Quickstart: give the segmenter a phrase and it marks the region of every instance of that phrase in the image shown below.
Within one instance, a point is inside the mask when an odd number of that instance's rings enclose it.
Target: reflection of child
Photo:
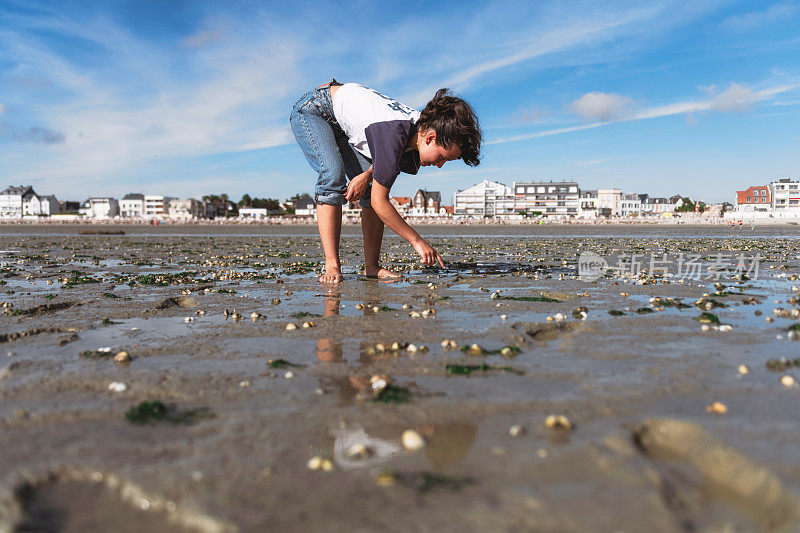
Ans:
[[[293,132],[310,165],[318,174],[315,192],[319,230],[325,256],[325,271],[319,281],[337,283],[342,280],[339,247],[341,228],[342,205],[349,201],[360,201],[362,230],[364,238],[365,276],[391,279],[398,275],[378,265],[384,224],[411,243],[424,265],[443,264],[440,256],[397,212],[389,200],[389,190],[400,172],[416,174],[420,166],[434,165],[440,168],[446,162],[461,158],[467,165],[478,166],[480,159],[481,133],[477,117],[467,102],[449,94],[448,89],[440,89],[421,113],[373,90],[354,83],[340,84],[334,80],[307,93],[294,106],[289,117]]]

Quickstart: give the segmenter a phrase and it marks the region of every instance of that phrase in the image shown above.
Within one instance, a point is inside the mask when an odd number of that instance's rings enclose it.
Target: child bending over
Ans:
[[[446,162],[461,159],[469,166],[477,166],[480,161],[481,130],[475,113],[467,102],[449,94],[448,89],[440,89],[421,112],[373,90],[354,83],[343,84],[333,81],[305,94],[293,107],[290,118],[293,133],[311,167],[318,173],[315,194],[319,230],[325,256],[325,271],[318,281],[336,283],[342,282],[339,248],[342,219],[342,205],[349,201],[359,201],[362,208],[361,222],[364,241],[365,275],[382,279],[400,276],[380,266],[379,258],[385,224],[411,244],[419,255],[423,265],[444,264],[440,256],[398,213],[389,200],[389,190],[400,172],[416,174],[421,166],[435,165],[440,168]]]

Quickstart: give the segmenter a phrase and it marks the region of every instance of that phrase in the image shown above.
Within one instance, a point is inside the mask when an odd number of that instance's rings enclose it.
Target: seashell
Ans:
[[[520,424],[513,424],[509,429],[509,435],[513,437],[518,437],[524,435],[526,431],[524,427]]]
[[[286,323],[285,329],[288,331],[296,330],[297,329],[297,325],[293,323],[288,323],[287,325]]]
[[[313,321],[307,321],[302,324],[303,329],[304,328],[311,328],[315,327],[315,325]]]
[[[500,292],[499,290],[492,293],[490,298],[493,300],[496,300],[500,298]]]
[[[292,371],[287,371],[284,375],[285,378],[288,379],[292,379],[296,376],[295,375]]]
[[[407,346],[406,349],[408,352],[413,353],[417,352],[418,350],[417,346],[412,343]]]
[[[256,320],[262,316],[261,314],[257,312],[254,312],[250,314],[251,319]]]
[[[125,351],[119,351],[114,357],[114,361],[117,363],[127,363],[131,361],[131,358],[129,354]]]
[[[402,309],[410,309],[412,306],[408,304],[403,304],[402,307]]]
[[[194,317],[185,317],[184,322],[186,323],[190,323],[194,322]]]
[[[503,314],[498,317],[502,320],[506,320],[507,319],[507,315]]]
[[[115,382],[111,382],[108,386],[108,389],[113,392],[117,392],[117,393],[126,391],[127,389],[127,385],[121,382],[119,382],[113,381]]]
[[[431,290],[433,290],[437,289],[437,286],[433,283],[428,283],[427,288]]]
[[[201,310],[197,310],[196,313],[197,316],[201,317],[205,315],[205,311]]]
[[[381,472],[376,476],[375,480],[377,485],[384,487],[393,486],[396,482],[396,475],[391,472]]]
[[[552,429],[559,429],[572,430],[572,424],[566,416],[562,415],[548,415],[545,420],[545,424],[547,428]]]
[[[624,297],[628,297],[629,295],[630,294],[626,292],[622,292],[621,291],[620,296]]]
[[[420,313],[416,311],[412,311],[409,315],[412,318],[420,318],[421,316],[421,314]]]
[[[706,407],[706,411],[716,414],[725,414],[728,410],[726,405],[718,401],[716,401]]]
[[[440,342],[443,349],[456,349],[458,346],[457,342],[453,340],[448,339],[446,339]]]
[[[738,372],[742,375],[748,374],[750,371],[749,367],[743,364],[740,364],[738,368]]]
[[[723,324],[718,327],[718,330],[722,332],[729,332],[733,330],[733,328],[731,325],[727,324]]]
[[[364,304],[358,303],[360,304],[356,304],[355,308],[358,310],[363,310],[365,308]]]
[[[401,438],[402,444],[405,449],[409,451],[417,451],[421,449],[425,446],[425,442],[423,437],[416,431],[412,429],[408,429],[403,432]]]
[[[375,306],[371,308],[374,313],[378,313],[380,311],[380,307],[376,306]]]
[[[244,388],[248,387],[250,386],[250,382],[245,380],[239,382],[239,387]]]
[[[781,383],[783,386],[788,388],[796,385],[796,380],[790,375],[785,375],[781,377]]]
[[[350,446],[346,451],[346,455],[349,459],[362,460],[367,458],[372,454],[372,450],[366,446],[362,444],[358,443]]]
[[[370,379],[371,388],[376,393],[381,391],[391,384],[391,377],[384,375],[373,375]]]
[[[323,459],[318,456],[314,456],[308,460],[307,464],[307,468],[311,470],[317,470],[321,469]]]

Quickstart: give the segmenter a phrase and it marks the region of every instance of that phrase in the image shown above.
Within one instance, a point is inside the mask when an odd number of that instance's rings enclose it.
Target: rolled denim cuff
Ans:
[[[329,205],[342,206],[346,204],[347,202],[346,198],[341,193],[327,192],[329,193],[316,194],[314,199],[317,204],[324,204]]]

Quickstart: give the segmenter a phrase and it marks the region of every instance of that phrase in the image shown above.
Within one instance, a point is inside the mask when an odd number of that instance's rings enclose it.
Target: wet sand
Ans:
[[[800,527],[800,450],[797,446],[800,389],[784,378],[800,379],[795,332],[800,266],[798,230],[791,228],[659,227],[428,226],[421,230],[449,263],[447,270],[419,269],[412,248],[392,234],[384,240],[383,263],[404,272],[403,282],[385,283],[360,277],[361,241],[355,228],[345,227],[341,250],[346,282],[334,288],[316,282],[322,256],[313,227],[115,227],[126,235],[78,235],[79,226],[0,226],[1,298],[6,304],[0,335],[0,530],[241,531],[286,530],[365,531],[383,530],[502,531],[797,531]],[[577,277],[578,254],[593,250],[613,265],[627,253],[668,255],[670,273],[609,274],[591,282]],[[733,279],[731,271],[711,280],[715,252],[763,256],[756,279]],[[155,400],[167,407],[168,419],[136,424],[125,417],[132,407]],[[674,268],[679,254],[699,253],[702,278],[679,281]],[[409,428],[423,436],[424,448],[405,450],[400,436]],[[394,397],[372,389],[372,376],[386,376]],[[572,429],[547,427],[548,415],[565,415]],[[330,470],[307,468],[313,457],[330,462]],[[128,352],[132,361],[116,364],[110,356]],[[720,323],[697,321],[705,311]],[[122,392],[108,390],[112,382],[125,384]]]

